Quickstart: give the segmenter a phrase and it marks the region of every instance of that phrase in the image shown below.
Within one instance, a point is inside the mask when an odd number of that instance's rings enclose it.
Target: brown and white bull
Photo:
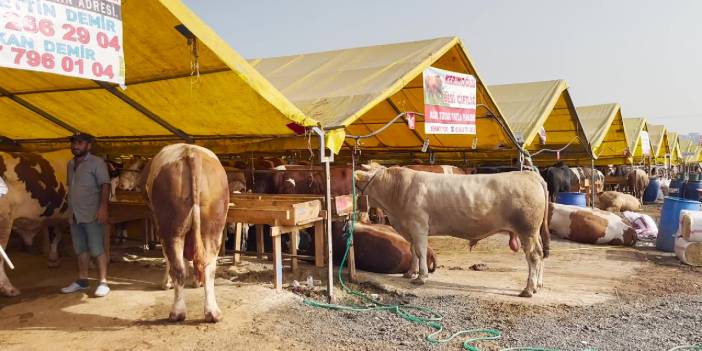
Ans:
[[[199,146],[183,144],[175,144],[163,148],[151,161],[146,179],[146,201],[153,214],[155,226],[162,243],[167,265],[167,272],[174,283],[175,293],[174,303],[169,316],[170,321],[183,321],[186,317],[186,309],[183,291],[187,272],[185,259],[193,261],[196,279],[205,286],[205,319],[209,322],[218,322],[221,318],[221,312],[216,302],[214,284],[217,259],[228,209],[229,193],[226,173],[217,156],[209,150]]]
[[[392,227],[380,224],[372,224],[356,223],[354,227],[354,239],[355,261],[357,268],[370,272],[391,274],[404,273],[412,269],[411,264],[413,256],[410,242]],[[428,265],[428,272],[431,273],[435,271],[437,264],[435,253],[429,246],[427,253]],[[341,240],[334,241],[335,257],[335,261],[339,261],[345,250],[345,241]]]
[[[45,243],[49,243],[48,257],[50,267],[58,266],[58,245],[61,235],[59,229],[67,228],[67,207],[66,196],[67,192],[66,177],[67,166],[68,162],[73,156],[68,149],[54,152],[40,154],[34,153],[10,153],[0,152],[0,175],[5,181],[9,190],[5,197],[0,198],[0,245],[7,246],[11,232],[15,232],[21,235],[25,244],[30,245],[37,234],[42,233],[45,237]],[[0,295],[13,296],[18,296],[21,292],[12,285],[4,270],[4,264],[0,257]],[[53,238],[49,238],[49,226],[55,228]]]
[[[412,282],[424,284],[428,276],[427,257],[428,235],[451,235],[469,240],[473,243],[498,233],[506,233],[510,235],[509,247],[516,252],[521,246],[525,253],[529,269],[527,284],[520,296],[531,297],[543,283],[543,258],[548,256],[550,239],[548,229],[548,192],[545,183],[536,172],[514,172],[490,175],[457,176],[420,172],[398,167],[387,168],[375,164],[355,173],[359,190],[368,195],[372,205],[384,209],[396,231],[408,234],[412,244],[413,256],[412,268],[419,266],[419,276]],[[412,270],[405,275],[410,278]]]
[[[562,238],[577,242],[591,244],[603,244],[633,246],[637,240],[637,234],[635,230],[627,224],[618,216],[610,212],[594,209],[585,208],[574,206],[551,203],[549,214],[549,226],[552,233]]]

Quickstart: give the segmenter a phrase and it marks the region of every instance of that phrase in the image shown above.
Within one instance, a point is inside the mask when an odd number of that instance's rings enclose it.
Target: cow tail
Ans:
[[[187,148],[187,159],[191,175],[191,185],[193,205],[191,213],[192,221],[191,232],[194,236],[193,240],[195,247],[193,259],[195,278],[202,284],[204,284],[204,267],[205,269],[204,246],[201,231],[201,219],[200,196],[200,182],[202,170],[202,160],[194,154],[194,148]]]
[[[541,183],[544,190],[545,198],[545,207],[544,218],[540,229],[540,233],[542,241],[543,257],[545,258],[549,257],[550,253],[550,233],[548,219],[549,221],[549,194],[547,185],[542,179]]]

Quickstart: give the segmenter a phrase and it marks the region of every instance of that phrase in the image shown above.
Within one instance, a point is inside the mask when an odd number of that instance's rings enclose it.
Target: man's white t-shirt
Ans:
[[[0,198],[5,196],[8,192],[8,188],[4,180],[0,176]]]

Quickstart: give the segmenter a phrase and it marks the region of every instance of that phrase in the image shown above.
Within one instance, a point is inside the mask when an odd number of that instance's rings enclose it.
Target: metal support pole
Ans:
[[[326,157],[325,146],[325,134],[324,130],[318,127],[314,127],[313,131],[320,136],[320,159],[325,165],[325,175],[326,193],[325,191],[326,209],[327,253],[328,274],[327,285],[327,295],[329,303],[335,303],[335,299],[333,277],[333,259],[332,236],[332,213],[331,190],[330,168],[330,164],[333,160],[333,156]]]
[[[8,266],[11,270],[14,270],[14,266],[12,262],[8,256],[7,255],[2,246],[0,244],[0,256]]]
[[[595,198],[596,194],[595,179],[596,177],[595,160],[593,157],[591,160],[591,204],[590,202],[591,208],[595,208]]]

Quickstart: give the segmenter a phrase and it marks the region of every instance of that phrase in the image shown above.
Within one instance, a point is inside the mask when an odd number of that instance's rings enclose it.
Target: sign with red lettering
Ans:
[[[121,0],[0,0],[0,67],[29,70],[122,84],[125,82],[125,65],[123,47]]]
[[[476,134],[476,79],[471,75],[453,72],[430,67],[423,72],[425,113],[425,134]]]

